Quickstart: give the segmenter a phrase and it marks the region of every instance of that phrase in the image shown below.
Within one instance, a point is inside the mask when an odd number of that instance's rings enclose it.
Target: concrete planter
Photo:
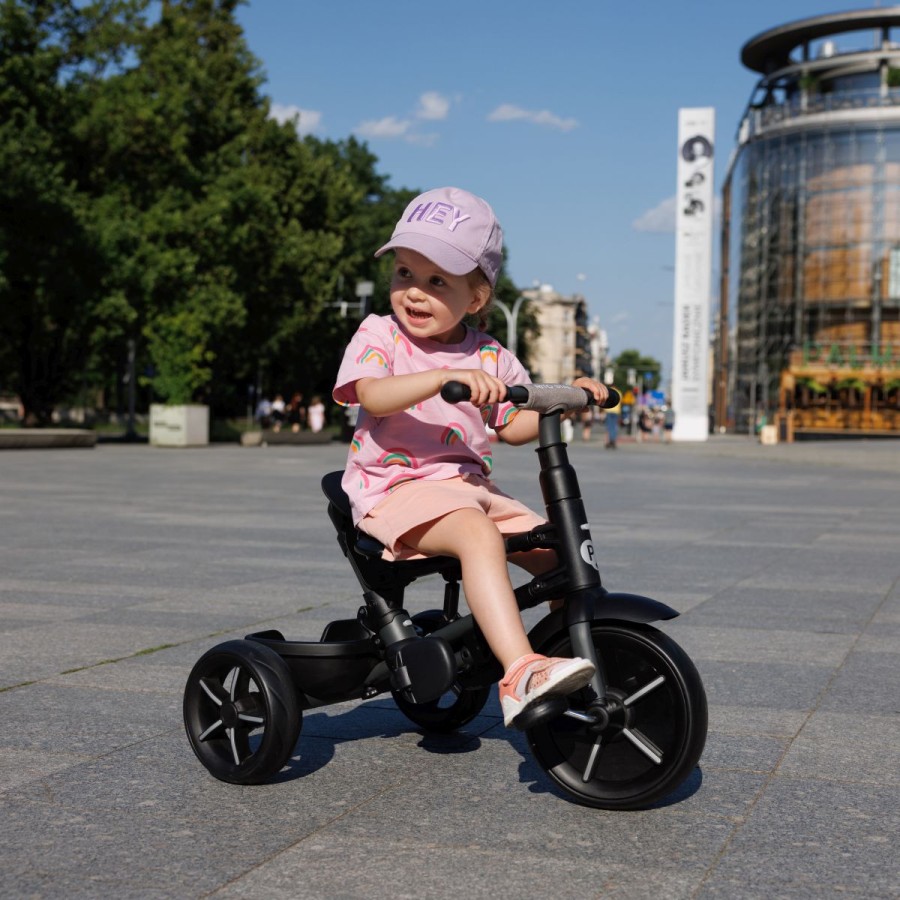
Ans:
[[[186,447],[205,446],[209,444],[209,406],[196,404],[184,405],[151,404],[149,440],[151,445],[165,447]]]

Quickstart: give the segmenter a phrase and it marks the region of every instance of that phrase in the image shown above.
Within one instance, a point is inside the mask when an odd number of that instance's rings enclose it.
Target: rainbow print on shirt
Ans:
[[[467,444],[467,438],[463,426],[458,423],[452,422],[442,432],[441,440],[444,445],[449,447],[461,442]]]
[[[363,350],[359,356],[355,360],[358,365],[374,365],[385,369],[389,369],[388,362],[384,355],[383,351],[379,348],[369,344]]]
[[[390,326],[390,332],[395,345],[403,347],[406,351],[408,356],[412,356],[412,348],[410,343],[406,337],[394,326]]]
[[[378,464],[385,466],[394,465],[404,467],[415,467],[415,460],[402,448],[395,448],[386,451],[378,458]]]
[[[489,475],[492,471],[493,467],[493,459],[492,455],[489,451],[488,453],[482,456],[481,459],[482,469],[485,475]]]
[[[498,345],[490,343],[488,344],[482,344],[479,348],[479,352],[483,366],[485,362],[492,363],[496,368],[498,363],[499,349]]]
[[[408,482],[416,480],[414,476],[406,474],[396,476],[388,482],[386,490],[387,494],[391,492],[401,485]]]
[[[502,425],[505,425],[512,421],[518,413],[520,411],[515,407],[510,407],[504,414],[502,418]]]

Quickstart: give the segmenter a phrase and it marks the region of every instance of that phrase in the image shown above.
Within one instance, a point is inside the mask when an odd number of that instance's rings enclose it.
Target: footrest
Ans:
[[[568,701],[562,696],[550,696],[542,699],[522,711],[512,722],[512,726],[520,730],[528,730],[537,726],[545,724],[565,714],[568,709]]]

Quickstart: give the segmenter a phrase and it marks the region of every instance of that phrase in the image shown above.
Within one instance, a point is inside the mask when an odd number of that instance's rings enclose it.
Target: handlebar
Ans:
[[[534,410],[542,414],[581,410],[590,406],[599,405],[603,408],[610,409],[618,405],[621,399],[619,393],[613,388],[608,388],[609,394],[604,404],[596,404],[590,390],[575,386],[560,384],[530,384],[507,386],[507,400],[520,408]],[[469,400],[471,393],[467,384],[451,380],[441,388],[441,396],[445,401],[453,404]]]

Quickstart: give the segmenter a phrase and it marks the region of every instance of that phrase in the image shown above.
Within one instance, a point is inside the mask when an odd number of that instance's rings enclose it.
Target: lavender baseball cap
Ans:
[[[393,249],[404,248],[419,252],[449,274],[465,275],[479,266],[493,287],[496,283],[502,261],[502,230],[490,206],[482,199],[462,189],[447,187],[425,192],[410,202],[396,226],[390,240],[375,253],[376,258]]]

